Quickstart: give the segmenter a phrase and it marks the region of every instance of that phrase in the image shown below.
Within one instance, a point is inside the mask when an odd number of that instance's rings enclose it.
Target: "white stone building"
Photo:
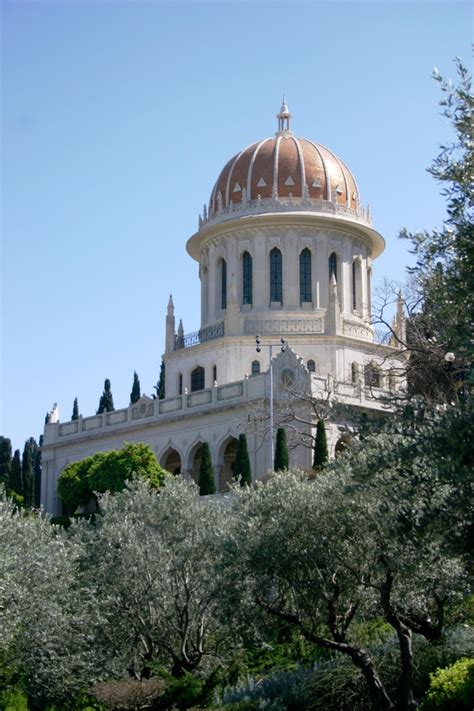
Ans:
[[[165,469],[198,475],[201,442],[207,441],[211,447],[218,490],[224,490],[231,477],[239,433],[246,432],[254,479],[263,475],[271,467],[269,414],[271,374],[273,379],[274,425],[283,417],[291,431],[296,431],[291,457],[293,464],[310,469],[313,454],[307,445],[316,424],[313,409],[300,396],[333,405],[327,425],[332,454],[340,435],[338,425],[351,422],[347,412],[383,408],[378,395],[399,388],[395,375],[401,356],[395,345],[377,342],[371,322],[371,286],[372,262],[384,250],[384,239],[373,229],[369,211],[362,208],[357,184],[345,164],[326,148],[309,140],[296,138],[290,127],[291,115],[283,101],[275,135],[247,147],[225,164],[199,220],[199,230],[188,239],[187,252],[198,262],[201,285],[201,329],[186,336],[180,320],[177,330],[171,296],[166,317],[166,399],[154,400],[145,396],[130,407],[61,424],[54,410],[44,432],[42,504],[49,513],[60,514],[61,504],[56,492],[57,478],[66,465],[98,451],[120,448],[125,441],[148,443]],[[403,338],[404,322],[400,307],[394,329]],[[296,406],[303,424],[289,423]],[[274,346],[272,375],[269,366],[269,345]],[[256,336],[260,336],[260,353],[256,352]],[[288,343],[281,353],[281,338]]]

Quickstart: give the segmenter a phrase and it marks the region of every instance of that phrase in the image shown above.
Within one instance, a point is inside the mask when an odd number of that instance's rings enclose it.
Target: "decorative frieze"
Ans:
[[[247,320],[245,323],[245,335],[254,335],[258,334],[265,335],[271,335],[276,334],[287,335],[310,334],[308,335],[321,334],[324,332],[323,319],[319,318],[306,319],[275,319]]]

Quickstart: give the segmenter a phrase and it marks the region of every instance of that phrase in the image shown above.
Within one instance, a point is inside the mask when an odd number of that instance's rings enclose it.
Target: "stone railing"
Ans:
[[[197,345],[207,341],[222,337],[225,333],[224,324],[224,320],[222,322],[205,327],[198,331],[187,334],[179,335],[175,335],[175,350],[182,348],[186,348]]]
[[[204,209],[203,214],[199,216],[199,231],[209,225],[238,217],[250,215],[258,215],[263,213],[304,212],[312,212],[320,214],[328,214],[343,217],[372,227],[372,221],[369,208],[356,210],[346,206],[331,201],[314,199],[307,197],[291,197],[285,198],[274,197],[270,198],[259,198],[230,204],[215,211]]]
[[[324,326],[322,318],[307,318],[305,319],[272,319],[246,320],[244,330],[245,335],[254,335],[258,334],[265,335],[297,335],[301,334],[308,335],[320,334],[324,333]]]

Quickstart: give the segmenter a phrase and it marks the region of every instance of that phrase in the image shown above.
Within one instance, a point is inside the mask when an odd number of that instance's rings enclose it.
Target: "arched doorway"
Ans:
[[[169,472],[174,475],[180,474],[182,470],[182,466],[181,457],[179,453],[173,448],[169,448],[161,458],[161,466]]]
[[[224,444],[222,454],[220,458],[221,462],[220,481],[220,491],[227,491],[229,486],[233,481],[236,457],[238,445],[238,440],[233,437]]]

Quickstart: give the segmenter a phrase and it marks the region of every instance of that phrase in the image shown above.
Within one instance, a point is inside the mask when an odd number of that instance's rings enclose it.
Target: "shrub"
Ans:
[[[439,669],[430,675],[431,684],[421,706],[422,711],[471,711],[474,700],[474,660],[463,657],[447,668]]]

